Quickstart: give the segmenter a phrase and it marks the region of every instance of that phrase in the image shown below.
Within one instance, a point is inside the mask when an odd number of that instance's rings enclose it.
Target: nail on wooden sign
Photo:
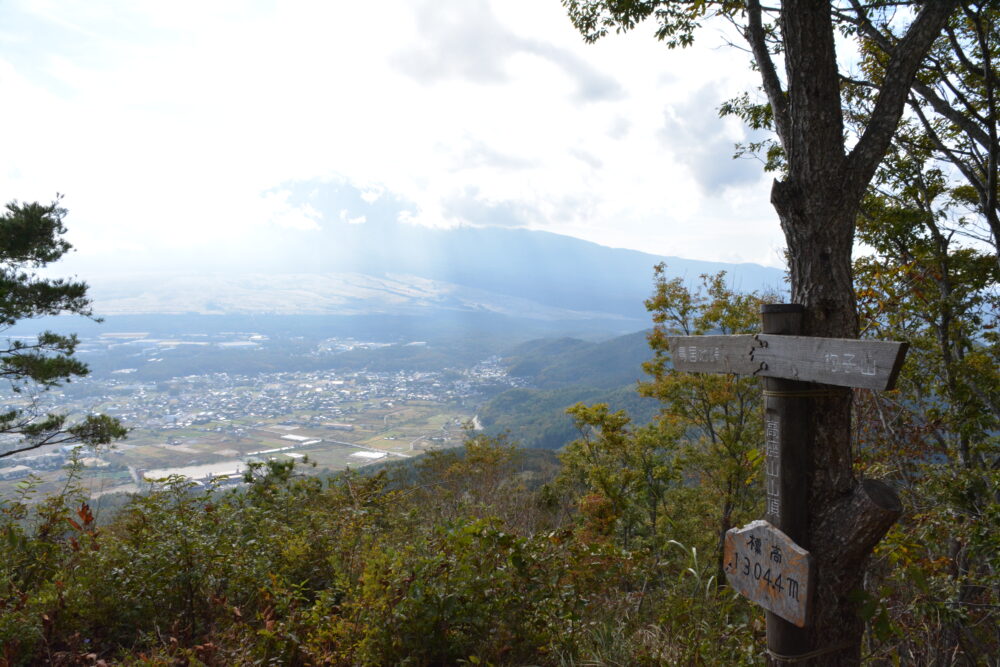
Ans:
[[[813,558],[809,553],[797,545],[785,534],[766,521],[757,520],[741,528],[728,530],[725,537],[724,570],[729,584],[740,593],[759,605],[799,627],[804,627],[808,619],[812,593],[810,586],[813,579]]]

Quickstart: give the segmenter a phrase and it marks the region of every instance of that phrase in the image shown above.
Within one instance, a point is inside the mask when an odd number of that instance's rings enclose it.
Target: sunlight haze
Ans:
[[[431,2],[55,2],[23,0],[0,4],[1,190],[5,199],[47,200],[64,192],[70,239],[78,249],[70,266],[81,271],[105,270],[110,260],[200,249],[202,254],[266,244],[275,232],[309,239],[323,227],[372,224],[441,227],[493,225],[551,231],[611,246],[697,259],[780,266],[783,238],[768,199],[771,179],[754,160],[732,161],[733,145],[747,136],[738,120],[717,118],[718,104],[754,86],[744,53],[721,46],[726,38],[714,27],[704,30],[695,48],[671,53],[642,25],[635,37],[612,37],[586,46],[557,1],[435,0]],[[331,188],[358,193],[363,204],[338,201],[320,209],[306,195]]]

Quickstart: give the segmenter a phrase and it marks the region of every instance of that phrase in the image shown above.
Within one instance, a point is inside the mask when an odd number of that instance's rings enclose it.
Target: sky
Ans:
[[[323,228],[380,223],[389,234],[393,225],[495,225],[553,231],[606,245],[686,258],[780,266],[783,237],[768,200],[771,178],[754,159],[732,160],[733,146],[748,136],[737,119],[718,119],[718,105],[756,84],[745,53],[726,45],[725,25],[705,26],[692,49],[672,52],[653,38],[653,25],[588,46],[573,28],[558,0],[382,0],[378,2],[199,0],[1,0],[0,10],[0,199],[47,200],[61,192],[77,261],[107,268],[124,256],[210,251],[235,243],[264,243],[276,233],[308,239]],[[319,209],[300,192],[349,191],[356,196]],[[375,210],[393,220],[369,220]]]

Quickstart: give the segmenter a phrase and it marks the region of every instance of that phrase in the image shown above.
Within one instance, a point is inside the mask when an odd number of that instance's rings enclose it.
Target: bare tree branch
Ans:
[[[917,71],[927,51],[945,25],[951,13],[958,5],[957,0],[939,0],[925,5],[911,25],[906,35],[891,51],[891,59],[886,68],[884,82],[872,112],[871,119],[858,142],[848,157],[850,179],[849,189],[860,196],[875,172],[892,138],[897,126]]]
[[[762,12],[759,0],[749,0],[747,4],[748,19],[745,37],[750,45],[756,63],[761,74],[764,91],[771,105],[776,133],[781,143],[787,150],[789,137],[788,130],[789,124],[787,102],[782,86],[766,43],[766,36],[762,21]]]

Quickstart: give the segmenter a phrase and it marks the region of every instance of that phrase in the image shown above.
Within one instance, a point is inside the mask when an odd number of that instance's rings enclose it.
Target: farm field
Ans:
[[[139,491],[153,480],[179,474],[201,483],[217,476],[242,475],[250,462],[293,459],[313,463],[302,470],[315,473],[361,467],[388,458],[407,458],[429,450],[457,446],[463,439],[462,425],[475,417],[468,409],[456,404],[421,400],[401,400],[354,405],[339,421],[316,422],[315,415],[296,413],[254,421],[244,420],[211,421],[195,426],[167,429],[135,428],[127,439],[111,447],[81,456],[78,483],[95,498],[110,493]],[[60,491],[67,484],[68,472],[63,466],[48,470],[36,470],[32,477],[14,480],[0,480],[0,498],[12,497],[31,480],[34,496],[40,498]]]

